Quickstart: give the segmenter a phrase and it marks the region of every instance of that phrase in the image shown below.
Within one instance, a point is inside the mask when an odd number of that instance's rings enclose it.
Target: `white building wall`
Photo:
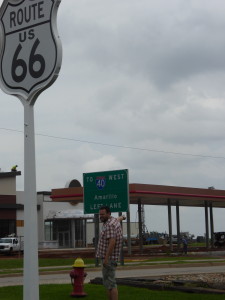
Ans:
[[[52,219],[55,214],[62,211],[75,209],[79,210],[83,210],[83,205],[84,204],[80,203],[76,205],[73,205],[68,202],[52,202],[50,197],[50,201],[45,201],[43,204],[43,217],[45,220],[48,219]]]
[[[94,224],[95,226],[94,222],[87,222],[86,229],[86,239],[87,245],[92,245],[93,243],[93,239],[95,235],[95,228]]]
[[[137,222],[130,222],[130,234],[131,236],[135,236],[135,238],[138,234],[139,233],[138,224]],[[127,236],[127,223],[123,222],[123,235],[126,236]]]
[[[0,187],[1,195],[15,195],[16,193],[16,177],[8,177],[4,178],[1,178],[0,183]]]

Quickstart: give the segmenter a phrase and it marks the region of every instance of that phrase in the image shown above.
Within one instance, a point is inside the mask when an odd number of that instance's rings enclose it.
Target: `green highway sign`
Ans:
[[[107,171],[91,173],[83,173],[84,198],[84,213],[87,214],[94,213],[98,213],[101,206],[105,205],[109,206],[112,212],[124,212],[129,210],[129,186],[128,169],[120,170]]]

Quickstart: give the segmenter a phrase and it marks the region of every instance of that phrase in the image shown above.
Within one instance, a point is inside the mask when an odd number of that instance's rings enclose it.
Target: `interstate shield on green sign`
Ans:
[[[112,212],[123,212],[128,211],[129,207],[129,190],[128,169],[118,170],[100,172],[90,173],[83,173],[84,198],[84,213],[87,214],[98,213],[101,206],[105,205],[109,206]]]

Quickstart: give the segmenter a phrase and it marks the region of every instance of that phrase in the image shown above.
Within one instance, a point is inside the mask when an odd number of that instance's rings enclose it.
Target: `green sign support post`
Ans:
[[[129,211],[129,186],[128,169],[120,170],[107,171],[91,173],[83,173],[84,198],[84,214],[94,214],[98,213],[101,206],[106,205],[110,207],[111,212],[125,212]]]

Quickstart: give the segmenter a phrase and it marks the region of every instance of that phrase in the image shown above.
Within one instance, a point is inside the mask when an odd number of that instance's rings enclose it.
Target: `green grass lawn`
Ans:
[[[193,262],[197,260],[205,260],[209,261],[217,257],[209,257],[187,256],[167,256],[165,257],[153,257],[133,260],[132,258],[130,259],[125,259],[125,266],[130,262],[135,262],[140,265],[153,263],[157,261],[162,263],[163,264],[164,262],[169,263],[167,262],[176,263],[186,263],[187,260],[192,260]],[[60,266],[61,267],[65,266],[65,269],[70,268],[71,268],[74,263],[75,259],[67,258],[40,258],[39,261],[39,267],[50,267],[48,268]],[[12,258],[5,257],[5,259],[0,259],[0,270],[0,274],[10,272],[10,270],[22,269],[23,267],[23,258],[18,258],[10,257]],[[95,263],[95,259],[85,259],[84,257],[84,261],[85,265],[94,265]]]
[[[68,258],[40,258],[39,261],[39,267],[46,267],[61,266],[65,266],[72,267],[72,266],[74,263],[75,259]],[[10,269],[23,268],[23,258],[7,258],[7,257],[3,260],[2,258],[0,261],[0,269]],[[84,259],[85,264],[94,264],[96,260],[92,259]]]
[[[178,292],[162,291],[152,291],[147,289],[141,288],[136,288],[123,286],[119,286],[119,299],[122,300],[128,299],[131,300],[176,300],[220,300],[225,299],[225,295],[218,295],[196,294],[191,294]],[[40,285],[40,300],[47,300],[52,299],[56,300],[71,299],[70,294],[72,291],[72,285],[59,284],[57,285]],[[5,300],[23,300],[22,293],[22,286],[14,286],[12,287],[0,287],[0,299]],[[84,299],[95,300],[103,300],[107,299],[106,297],[105,290],[102,286],[89,284],[85,284],[84,290],[88,295]]]

